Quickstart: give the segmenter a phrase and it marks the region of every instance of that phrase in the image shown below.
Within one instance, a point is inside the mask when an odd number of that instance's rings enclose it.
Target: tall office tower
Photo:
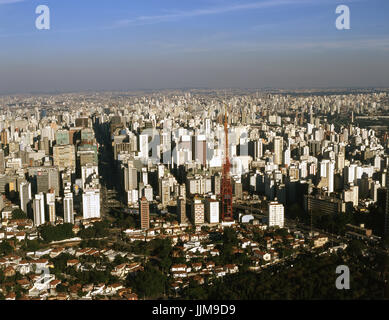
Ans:
[[[206,199],[206,208],[205,210],[206,214],[206,218],[209,223],[219,223],[219,201],[215,200],[217,199]]]
[[[379,208],[383,211],[385,219],[384,220],[384,234],[387,235],[389,234],[389,187],[384,187],[386,188],[379,188],[377,191],[377,204]]]
[[[138,184],[137,169],[131,166],[127,166],[129,167],[125,167],[124,170],[125,178],[124,176],[125,182],[125,191],[129,191],[138,188]]]
[[[243,193],[243,187],[241,182],[233,181],[233,194],[235,197],[235,198],[239,200],[242,199]]]
[[[49,220],[52,224],[53,223],[56,221],[55,200],[55,194],[53,189],[52,189],[46,194],[46,198],[49,215]]]
[[[5,171],[5,161],[4,150],[2,149],[0,149],[0,174],[3,174]]]
[[[56,143],[58,145],[68,145],[70,144],[70,140],[69,131],[65,129],[59,129],[61,130],[57,130],[56,135],[55,133]]]
[[[171,154],[171,133],[169,130],[168,132],[164,132],[161,134],[162,146],[162,155],[163,159],[162,160],[164,164],[172,163]]]
[[[379,182],[377,181],[373,181],[371,186],[370,193],[370,198],[374,201],[372,202],[377,202],[377,197],[378,189],[381,187]]]
[[[1,133],[1,142],[3,145],[7,145],[8,143],[8,133],[6,129],[3,129]]]
[[[282,165],[283,155],[283,138],[278,136],[274,138],[274,163],[278,165]]]
[[[41,193],[35,195],[35,199],[33,201],[34,222],[35,227],[36,226],[39,226],[45,223],[45,210],[44,195],[41,191]]]
[[[186,199],[183,197],[179,197],[177,201],[177,212],[179,223],[184,224],[182,223],[187,223],[186,210]]]
[[[269,227],[277,226],[281,228],[285,227],[284,226],[284,206],[276,201],[272,202],[270,202],[268,206],[269,216]]]
[[[28,205],[32,198],[31,189],[31,183],[25,181],[20,184],[19,188],[20,204],[21,210],[25,212],[26,214],[28,211]]]
[[[39,121],[40,119],[40,112],[38,107],[35,107],[35,114],[34,115],[36,120]]]
[[[140,213],[141,227],[142,230],[146,230],[150,228],[150,224],[149,207],[149,203],[146,198],[147,197],[142,197],[140,201],[139,202]]]
[[[385,178],[385,184],[382,185],[388,188],[389,188],[389,171],[386,171]]]
[[[350,164],[350,166],[344,168],[344,177],[345,181],[343,181],[347,184],[348,183],[356,183],[357,181],[357,169],[358,165],[356,164]]]
[[[260,140],[256,141],[256,158],[259,159],[263,156],[263,141],[262,139],[258,139]]]
[[[50,142],[48,137],[45,137],[41,138],[41,139],[39,143],[40,145],[39,149],[41,150],[44,150],[45,154],[45,155],[49,155],[50,153]]]
[[[82,194],[83,206],[83,218],[86,219],[96,218],[100,218],[100,190],[96,189],[85,189],[83,195]]]
[[[141,173],[141,180],[144,184],[145,185],[149,184],[148,183],[148,175],[147,168],[142,168]]]
[[[345,157],[344,153],[339,153],[336,159],[336,169],[338,172],[342,172],[345,166]]]
[[[75,146],[73,145],[58,145],[53,147],[53,153],[54,165],[58,167],[60,171],[62,171],[68,168],[71,168],[72,172],[75,172],[76,166],[76,157]]]
[[[179,187],[179,196],[185,199],[186,199],[186,185],[184,184],[180,184]]]
[[[212,190],[215,195],[220,194],[221,190],[221,176],[218,174],[214,174],[216,175],[213,175],[211,179],[212,179]]]
[[[4,203],[4,199],[5,195],[1,195],[0,193],[0,211],[5,207]]]
[[[192,155],[195,159],[193,160],[198,160],[204,166],[206,165],[207,157],[207,145],[206,136],[204,135],[199,135],[196,137],[197,136],[194,137],[195,141],[195,149]]]
[[[55,195],[59,197],[59,175],[58,168],[54,167],[40,167],[36,168],[33,168],[29,169],[29,175],[31,176],[35,176],[36,174],[37,191],[38,193],[42,192],[45,193],[51,188],[55,190]]]
[[[98,166],[92,164],[88,164],[86,165],[81,167],[81,173],[82,185],[84,189],[85,187],[85,185],[91,183],[92,179],[94,178],[98,178]]]
[[[94,144],[95,140],[95,137],[94,132],[92,128],[85,128],[81,130],[81,140],[82,144]]]
[[[149,202],[153,201],[153,188],[149,185],[145,185],[144,190],[143,188],[144,195]]]
[[[289,166],[291,161],[291,152],[290,148],[287,148],[283,154],[285,156],[283,157],[284,159],[283,163],[287,166]]]
[[[141,134],[139,137],[139,149],[140,153],[139,155],[144,158],[148,158],[149,149],[148,144],[148,135],[146,134]]]
[[[329,194],[333,192],[334,192],[334,178],[335,166],[335,162],[331,160],[325,159],[320,164],[320,173],[321,181],[319,185],[322,187],[326,187],[327,189],[327,193]]]
[[[39,171],[37,174],[36,178],[37,188],[37,192],[39,193],[43,192],[46,193],[49,189],[49,175],[47,171]]]
[[[195,225],[204,223],[204,204],[200,198],[195,197],[192,204],[191,216],[192,220]]]
[[[64,222],[74,224],[73,204],[73,193],[69,192],[67,193],[65,193],[64,198],[63,207],[64,205]]]
[[[169,178],[164,178],[160,180],[159,190],[161,201],[163,206],[165,206],[169,203],[170,199],[170,185]]]

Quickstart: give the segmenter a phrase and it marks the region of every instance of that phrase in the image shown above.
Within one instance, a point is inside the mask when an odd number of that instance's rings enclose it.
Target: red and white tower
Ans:
[[[221,190],[221,202],[222,208],[221,212],[222,216],[222,221],[228,222],[229,221],[233,221],[232,195],[232,189],[230,173],[231,164],[229,158],[228,130],[227,109],[225,109],[224,129],[225,139],[225,151],[223,167],[222,173]]]

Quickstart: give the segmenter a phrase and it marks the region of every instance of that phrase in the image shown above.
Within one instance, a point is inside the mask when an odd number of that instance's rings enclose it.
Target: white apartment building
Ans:
[[[100,190],[96,189],[86,189],[83,194],[82,196],[83,204],[83,218],[86,219],[96,218],[100,218]]]
[[[268,207],[269,215],[269,227],[277,226],[281,228],[285,227],[284,226],[284,206],[276,201],[272,202],[270,202]]]

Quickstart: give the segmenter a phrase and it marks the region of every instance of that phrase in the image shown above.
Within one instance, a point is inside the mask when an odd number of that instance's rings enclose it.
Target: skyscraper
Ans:
[[[139,155],[144,158],[148,158],[148,149],[149,151],[148,142],[148,135],[146,134],[141,134],[139,137],[139,151],[140,149]]]
[[[384,215],[384,234],[387,235],[389,234],[389,188],[385,187],[386,188],[379,188],[377,192],[377,204],[379,208],[383,211]]]
[[[163,206],[167,206],[167,205],[170,200],[170,187],[169,178],[164,178],[160,180],[160,186],[159,184],[160,190],[159,188],[160,194],[159,193],[161,200]]]
[[[277,226],[281,228],[285,227],[284,226],[284,206],[276,201],[272,202],[270,202],[268,206],[269,216],[269,227]]]
[[[52,189],[46,194],[47,208],[48,206],[49,220],[52,224],[53,223],[56,221],[55,200],[55,194],[53,189]]]
[[[58,145],[53,147],[53,151],[54,165],[58,167],[60,171],[64,170],[67,168],[71,168],[72,171],[75,172],[76,164],[76,159],[75,146],[73,145]]]
[[[282,164],[283,156],[283,138],[278,136],[274,138],[274,163],[278,165],[280,165]]]
[[[19,188],[20,204],[21,210],[25,212],[26,214],[28,211],[28,204],[31,200],[32,198],[31,189],[31,185],[29,182],[25,181],[20,184]]]
[[[204,204],[201,199],[195,197],[193,201],[192,208],[192,212],[191,214],[193,223],[196,225],[196,224],[200,224],[204,223]]]
[[[96,218],[100,218],[100,190],[96,189],[85,189],[83,195],[82,194],[83,208],[83,218],[86,219]]]
[[[64,207],[64,222],[74,224],[73,205],[73,194],[70,192],[66,193],[65,193],[63,205]]]
[[[177,201],[177,212],[179,223],[182,224],[187,222],[186,211],[186,201],[184,197],[179,197]]]
[[[220,205],[218,200],[214,199],[207,199],[206,202],[206,217],[208,222],[211,223],[219,223],[219,209]]]
[[[150,228],[149,206],[149,203],[146,197],[142,197],[140,201],[139,202],[140,213],[141,227],[142,230],[146,230]]]
[[[34,222],[35,226],[39,226],[45,223],[45,211],[44,194],[42,193],[40,193],[35,195],[35,198],[33,202],[34,220]]]

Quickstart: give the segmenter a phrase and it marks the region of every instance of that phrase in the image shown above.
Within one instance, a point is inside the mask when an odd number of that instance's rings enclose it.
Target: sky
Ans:
[[[196,88],[284,88],[389,87],[389,1],[384,0],[50,0],[0,0],[0,94],[60,92],[95,90],[118,90]],[[35,10],[38,5],[47,5],[50,10],[50,30],[38,30],[35,26],[36,15]],[[350,30],[338,30],[335,26],[337,6],[343,4],[350,8]]]

